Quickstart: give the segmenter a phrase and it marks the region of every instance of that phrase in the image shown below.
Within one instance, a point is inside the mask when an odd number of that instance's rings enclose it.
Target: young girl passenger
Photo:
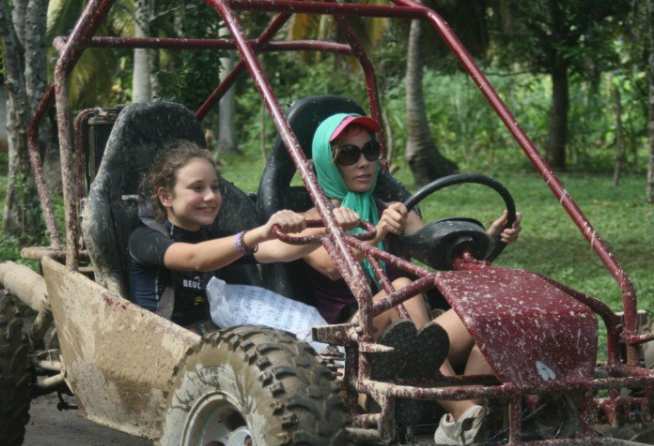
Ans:
[[[375,239],[368,242],[383,248],[383,241],[387,234],[412,234],[424,226],[417,212],[408,212],[403,203],[395,202],[384,206],[374,200],[373,193],[376,186],[379,170],[380,147],[374,137],[379,128],[377,122],[368,117],[341,113],[329,117],[320,123],[314,135],[312,146],[312,157],[318,181],[326,195],[344,207],[352,209],[364,220],[375,225],[377,230]],[[461,320],[453,310],[448,310],[431,322],[422,294],[405,301],[404,306],[418,329],[429,330],[438,339],[438,330],[433,330],[438,326],[445,330],[449,343],[449,352],[446,359],[439,358],[440,372],[447,376],[456,375],[453,366],[462,369],[466,375],[494,373]],[[329,322],[342,322],[340,310],[354,303],[354,299],[348,288],[344,286],[334,265],[324,248],[319,248],[308,253],[304,258],[306,262],[322,275],[322,280],[314,280],[318,300],[315,304]],[[444,415],[435,434],[435,444],[470,444],[477,434],[487,410],[472,400],[460,401],[440,401],[448,413]],[[506,214],[491,224],[487,232],[492,237],[498,236],[506,243],[511,243],[517,238],[520,231],[520,215],[512,227],[506,227]],[[397,323],[390,323],[400,318],[399,311],[392,309],[376,317],[373,323],[378,332],[399,327]],[[429,344],[425,343],[419,357],[407,362],[399,377],[417,362],[424,362],[429,355]],[[411,281],[387,267],[387,272],[396,288],[406,285]],[[372,285],[376,285],[369,266],[363,264]],[[383,298],[385,294],[383,290],[374,295],[375,300]]]
[[[318,245],[290,245],[277,240],[273,233],[273,225],[285,232],[298,232],[305,229],[304,216],[289,210],[283,210],[276,213],[263,225],[228,236],[213,238],[209,227],[220,216],[222,197],[218,188],[219,180],[211,153],[188,141],[178,141],[155,161],[145,180],[144,187],[153,206],[156,220],[164,226],[158,229],[143,224],[133,231],[129,239],[129,270],[130,294],[137,304],[192,330],[202,331],[203,324],[209,317],[209,307],[206,292],[207,282],[222,268],[237,261],[277,262],[296,260]],[[346,209],[334,209],[336,221],[346,226],[354,224],[358,219],[355,213]],[[321,229],[308,229],[315,232]]]

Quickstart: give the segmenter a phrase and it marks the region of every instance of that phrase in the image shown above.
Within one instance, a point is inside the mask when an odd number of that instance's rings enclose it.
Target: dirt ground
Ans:
[[[97,425],[81,417],[77,410],[69,410],[61,411],[57,410],[58,399],[55,393],[33,400],[30,412],[31,417],[27,427],[24,446],[152,446],[152,442]],[[69,396],[69,402],[75,402]]]

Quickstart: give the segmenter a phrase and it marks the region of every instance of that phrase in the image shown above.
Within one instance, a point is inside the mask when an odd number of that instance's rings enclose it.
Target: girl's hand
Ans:
[[[306,226],[304,216],[290,210],[282,210],[273,214],[268,221],[263,227],[264,231],[264,236],[266,240],[275,238],[275,236],[272,229],[274,225],[278,225],[282,232],[289,233],[301,232]]]
[[[333,215],[337,223],[341,227],[346,230],[353,228],[357,226],[360,220],[358,214],[354,211],[348,208],[338,207],[333,210]]]
[[[400,202],[393,202],[385,208],[376,227],[377,229],[377,239],[379,240],[384,238],[389,233],[400,235],[404,233],[408,212],[408,211],[404,204]]]
[[[517,240],[521,231],[521,221],[522,217],[520,212],[516,212],[516,219],[512,227],[506,227],[508,217],[507,215],[507,211],[505,210],[502,215],[491,224],[487,230],[487,234],[492,237],[496,237],[499,235],[500,240],[505,243],[508,244],[512,243]]]

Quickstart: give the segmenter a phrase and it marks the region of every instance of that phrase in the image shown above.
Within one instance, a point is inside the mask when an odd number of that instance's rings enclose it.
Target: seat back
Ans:
[[[95,271],[96,281],[122,297],[128,297],[128,240],[131,233],[140,223],[137,197],[142,179],[157,156],[174,140],[189,140],[204,148],[205,142],[201,126],[192,112],[178,103],[162,102],[132,104],[124,108],[118,116],[110,134],[97,174],[92,183],[82,216],[82,232]],[[210,229],[212,235],[235,233],[240,230],[256,226],[258,222],[256,207],[249,197],[228,181],[220,181],[223,203],[219,217]],[[255,266],[242,267],[241,283],[261,284],[260,276]]]
[[[309,210],[313,205],[304,187],[294,187],[290,184],[296,169],[281,138],[278,135],[266,164],[258,190],[257,205],[262,218],[267,218],[275,212],[282,209],[291,209],[297,211]],[[288,109],[287,120],[307,158],[311,158],[311,147],[314,133],[319,124],[328,117],[337,113],[350,113],[367,114],[358,104],[349,99],[336,96],[312,96],[297,101]],[[289,263],[265,265],[262,270],[265,286],[281,294],[301,301],[310,302],[312,297],[311,284],[307,282],[307,265],[302,261]],[[409,195],[408,191],[385,170],[380,173],[375,192],[376,197],[385,202],[405,200]]]

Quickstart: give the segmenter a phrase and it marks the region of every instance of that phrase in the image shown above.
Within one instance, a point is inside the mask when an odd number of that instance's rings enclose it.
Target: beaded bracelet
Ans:
[[[258,244],[253,247],[249,247],[245,242],[244,238],[246,231],[244,230],[236,234],[234,241],[234,245],[236,248],[243,256],[252,255],[257,252],[258,248]]]

